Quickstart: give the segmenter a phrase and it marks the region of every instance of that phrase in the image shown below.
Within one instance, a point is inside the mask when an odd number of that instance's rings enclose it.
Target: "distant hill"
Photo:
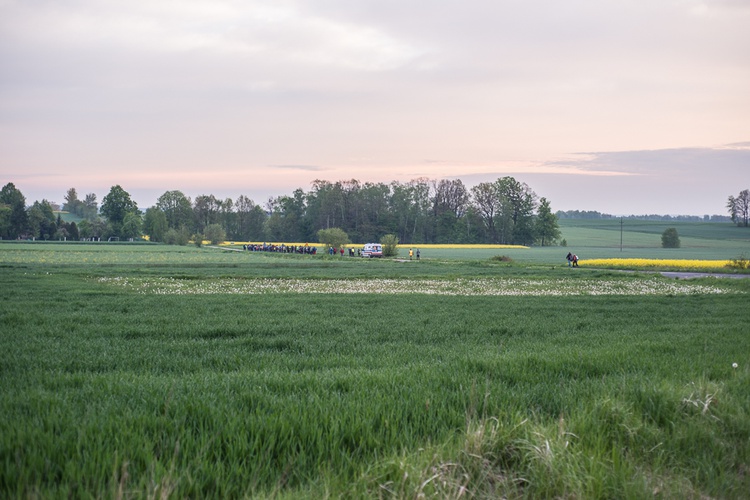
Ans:
[[[610,219],[617,219],[651,221],[669,221],[692,222],[731,222],[731,217],[723,215],[705,215],[701,216],[693,215],[666,215],[652,214],[636,215],[620,216],[593,211],[570,210],[566,211],[557,211],[556,216],[560,219],[585,219],[589,220]]]
[[[716,222],[658,221],[614,218],[610,219],[559,219],[560,234],[568,247],[574,249],[578,255],[584,255],[588,258],[611,258],[613,249],[623,256],[645,258],[718,259],[730,259],[748,255],[750,251],[750,228],[739,227],[731,222],[720,223]],[[661,235],[668,228],[676,228],[681,242],[681,247],[677,249],[663,249]]]

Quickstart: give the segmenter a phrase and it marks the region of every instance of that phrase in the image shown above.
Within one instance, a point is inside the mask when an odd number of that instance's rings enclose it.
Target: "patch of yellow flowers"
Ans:
[[[409,245],[399,244],[399,248],[406,248],[415,247],[433,249],[528,249],[529,247],[521,245],[486,244],[413,244]]]
[[[609,259],[593,259],[579,260],[579,266],[630,268],[668,268],[691,269],[710,269],[723,268],[729,266],[732,261],[726,260],[715,260],[661,259],[629,258],[611,258]]]

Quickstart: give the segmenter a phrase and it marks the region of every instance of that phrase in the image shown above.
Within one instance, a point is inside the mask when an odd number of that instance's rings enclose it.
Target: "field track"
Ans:
[[[661,275],[669,278],[684,279],[709,278],[738,278],[736,279],[750,278],[750,274],[727,274],[711,273],[689,272],[660,272]]]

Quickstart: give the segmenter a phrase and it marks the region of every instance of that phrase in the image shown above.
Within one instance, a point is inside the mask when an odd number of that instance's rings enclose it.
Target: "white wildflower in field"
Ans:
[[[734,369],[737,369],[738,367],[738,363],[734,362],[732,365],[733,370]]]
[[[618,280],[523,279],[519,278],[463,278],[451,280],[431,279],[274,279],[267,278],[251,279],[237,279],[227,278],[196,280],[183,280],[171,278],[132,278],[111,277],[98,279],[100,282],[136,290],[145,294],[272,294],[289,293],[312,294],[415,294],[465,296],[561,296],[584,295],[665,295],[720,294],[732,292],[715,286],[663,280],[657,278]]]

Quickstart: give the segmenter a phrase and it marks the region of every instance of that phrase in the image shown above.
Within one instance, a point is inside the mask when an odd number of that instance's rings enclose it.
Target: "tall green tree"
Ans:
[[[451,180],[443,179],[433,185],[432,215],[433,227],[433,242],[438,243],[451,243],[456,241],[463,232],[460,227],[459,222],[464,215],[469,205],[469,192],[460,179]]]
[[[96,194],[92,193],[88,193],[85,197],[83,203],[85,208],[83,210],[81,216],[86,219],[91,221],[95,220],[98,216],[99,209]]]
[[[143,219],[139,211],[127,212],[123,221],[120,237],[127,239],[136,238],[140,238],[142,234]]]
[[[498,243],[498,236],[496,226],[496,219],[501,210],[501,201],[499,192],[496,183],[486,182],[482,182],[473,187],[471,191],[474,207],[477,214],[482,222],[484,228],[486,241],[490,243]]]
[[[395,230],[395,220],[389,208],[389,199],[391,195],[390,186],[383,183],[368,183],[358,186],[357,192],[350,192],[350,220],[352,224],[347,232],[354,242],[363,243],[377,241],[385,234]]]
[[[553,244],[561,236],[557,216],[552,212],[549,201],[543,196],[539,201],[539,205],[535,225],[535,232],[536,240],[543,246],[548,246]]]
[[[30,233],[33,237],[45,240],[52,239],[57,229],[54,212],[50,203],[46,200],[35,201],[28,211],[28,221]]]
[[[67,235],[67,237],[71,239],[72,240],[79,240],[80,237],[78,228],[75,222],[70,222],[70,223],[66,225]]]
[[[264,210],[251,199],[244,195],[240,195],[235,202],[235,210],[237,218],[236,228],[236,232],[229,235],[232,240],[239,241],[258,241],[263,239],[263,231],[266,214]]]
[[[233,234],[237,232],[237,215],[234,209],[234,201],[230,198],[226,198],[219,203],[220,207],[219,219],[218,223],[224,232],[224,236],[222,241],[226,240],[226,234]]]
[[[149,207],[144,214],[143,229],[144,233],[149,236],[149,240],[153,242],[163,242],[167,230],[169,229],[165,213],[157,207]]]
[[[103,237],[107,229],[107,225],[103,219],[100,218],[96,218],[92,220],[84,219],[78,226],[80,238],[87,240],[92,239],[97,240]]]
[[[390,232],[395,233],[400,241],[410,241],[409,237],[411,234],[413,207],[411,196],[411,190],[408,185],[395,181],[390,184],[390,195],[387,207],[392,219]]]
[[[160,209],[165,214],[167,222],[169,228],[177,229],[184,226],[192,229],[194,217],[191,200],[179,190],[175,190],[166,192],[159,197],[156,204],[156,208]]]
[[[193,210],[195,225],[194,229],[195,229],[197,233],[202,233],[205,227],[211,224],[219,223],[221,208],[221,201],[213,195],[201,195],[196,197],[194,201]]]
[[[662,243],[662,248],[680,248],[681,244],[677,229],[673,227],[672,228],[668,228],[663,232],[661,237]]]
[[[473,205],[469,205],[465,213],[458,222],[455,243],[462,244],[473,244],[485,242],[483,235],[483,225],[482,220],[476,209]]]
[[[131,199],[130,194],[123,189],[120,185],[115,185],[110,190],[108,194],[103,198],[100,212],[107,220],[110,226],[111,235],[119,237],[133,237],[123,233],[123,225],[128,214],[138,214],[138,208],[136,203]],[[132,228],[132,218],[131,223],[128,228],[128,233]]]
[[[66,211],[72,214],[80,217],[84,217],[86,207],[84,203],[78,197],[77,192],[75,188],[69,188],[64,198],[65,202],[63,205],[62,210]]]
[[[309,235],[305,230],[305,224],[306,198],[304,192],[300,189],[296,189],[292,196],[282,196],[269,200],[268,204],[271,214],[266,222],[266,238],[271,241],[280,242],[300,242],[309,240]]]
[[[502,237],[500,243],[508,243],[529,245],[534,242],[534,231],[533,216],[536,205],[536,196],[528,185],[520,182],[509,175],[496,181],[502,207],[501,214],[504,220]]]
[[[14,239],[24,235],[28,228],[28,215],[26,211],[26,201],[21,191],[17,189],[13,183],[8,183],[0,191],[0,207],[3,207],[2,216],[0,216],[0,236],[4,239]]]
[[[411,238],[408,242],[414,244],[431,242],[430,236],[431,236],[429,217],[429,211],[431,203],[430,198],[431,191],[429,179],[422,177],[413,180],[409,182],[411,189],[415,226]]]

